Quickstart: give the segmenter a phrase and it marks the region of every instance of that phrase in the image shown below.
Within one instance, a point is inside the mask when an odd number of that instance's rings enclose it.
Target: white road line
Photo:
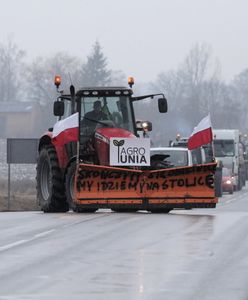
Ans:
[[[2,246],[0,247],[0,251],[2,251],[10,249],[15,247],[19,245],[27,243],[29,240],[19,240],[21,241],[17,241],[13,243],[8,244],[4,246]]]
[[[35,235],[34,237],[36,238],[43,237],[50,234],[51,233],[55,231],[55,229],[50,229],[52,230],[45,231],[41,233]]]
[[[54,229],[50,229],[52,230],[45,231],[35,235],[31,238],[29,239],[25,239],[14,242],[3,246],[0,246],[0,252],[10,249],[15,247],[29,242],[39,238],[42,237],[43,237],[50,234],[55,231],[57,230]]]

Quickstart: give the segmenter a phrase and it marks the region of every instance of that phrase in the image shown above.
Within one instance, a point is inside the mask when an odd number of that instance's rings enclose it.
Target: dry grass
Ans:
[[[6,181],[0,181],[0,211],[8,211],[6,210],[15,211],[31,211],[40,209],[37,203],[36,194],[36,182],[33,180],[23,179],[19,181],[11,182],[10,191],[10,199],[8,199],[8,186]]]

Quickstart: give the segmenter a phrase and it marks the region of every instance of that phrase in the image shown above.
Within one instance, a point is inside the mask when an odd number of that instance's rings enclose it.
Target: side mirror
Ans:
[[[158,101],[158,108],[160,113],[166,113],[168,110],[167,100],[164,98],[159,98]]]
[[[60,101],[55,101],[54,103],[53,112],[55,116],[59,116],[60,117],[64,115],[64,102]]]

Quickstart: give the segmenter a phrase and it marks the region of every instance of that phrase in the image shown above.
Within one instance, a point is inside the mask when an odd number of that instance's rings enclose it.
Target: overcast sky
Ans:
[[[212,46],[213,55],[219,58],[222,68],[222,75],[223,79],[229,80],[248,66],[248,0],[127,0],[123,1],[113,0],[0,0],[1,7],[0,12],[0,43],[5,42],[10,35],[20,48],[26,50],[29,58],[48,55],[60,51],[66,52],[71,55],[86,57],[90,52],[95,41],[99,41],[109,62],[109,68],[117,70],[123,70],[126,75],[135,77],[137,81],[150,81],[155,79],[158,73],[178,67],[192,47],[197,43],[205,43]]]

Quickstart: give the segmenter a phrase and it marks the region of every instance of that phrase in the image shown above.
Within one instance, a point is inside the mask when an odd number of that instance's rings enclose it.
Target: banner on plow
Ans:
[[[170,199],[175,198],[214,198],[214,181],[212,167],[198,168],[197,172],[191,172],[192,168],[188,167],[169,170],[147,171],[122,169],[120,168],[106,167],[92,166],[80,164],[78,170],[76,178],[75,192],[77,200],[84,199],[125,199],[160,198],[166,198]]]

